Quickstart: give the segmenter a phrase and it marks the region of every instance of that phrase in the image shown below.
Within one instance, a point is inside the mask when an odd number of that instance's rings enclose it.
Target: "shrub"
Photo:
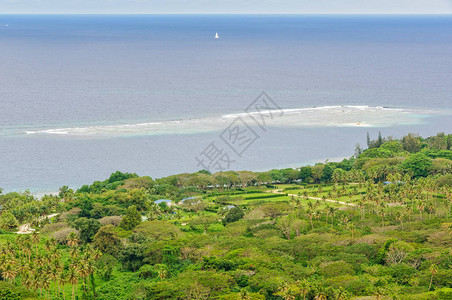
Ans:
[[[63,245],[67,244],[67,237],[72,233],[74,233],[78,235],[79,232],[75,229],[68,226],[66,227],[61,229],[51,234],[51,237],[55,239],[58,243]]]
[[[386,158],[393,157],[393,153],[389,150],[381,148],[371,148],[373,149],[368,149],[363,152],[360,156],[360,158]]]
[[[123,217],[121,216],[106,216],[108,217],[104,217],[100,219],[99,220],[99,221],[102,226],[111,225],[115,226],[115,227],[119,226],[120,223]]]
[[[223,225],[218,223],[219,224],[212,224],[208,227],[208,231],[211,232],[219,232],[223,230],[224,228],[224,226]]]
[[[69,226],[67,223],[63,222],[58,222],[56,223],[46,224],[40,231],[41,233],[46,234],[56,232],[63,229],[68,228]]]
[[[155,267],[148,264],[144,265],[138,270],[139,277],[142,278],[157,278],[158,276],[158,270],[154,268]]]
[[[345,251],[348,253],[352,254],[356,254],[365,255],[368,259],[372,259],[376,256],[377,252],[377,248],[373,245],[370,245],[366,243],[358,243],[347,247]]]
[[[427,177],[432,167],[432,160],[424,154],[420,152],[417,153],[412,155],[402,163],[402,168],[409,172],[413,172],[411,173],[416,177]]]
[[[343,261],[335,261],[337,262],[332,262],[326,263],[320,266],[320,268],[317,273],[320,275],[327,277],[334,277],[342,275],[354,275],[354,271],[351,265]]]
[[[412,277],[416,272],[416,269],[406,264],[402,263],[403,264],[394,265],[389,268],[392,276],[399,284],[407,284]]]
[[[182,234],[179,228],[172,224],[168,222],[159,220],[155,220],[153,221],[147,221],[142,223],[136,227],[134,231],[147,237],[150,237],[156,240],[170,240],[178,238]]]
[[[98,220],[94,219],[90,219],[84,217],[77,219],[74,223],[74,227],[80,232],[80,236],[81,240],[87,243],[92,241],[92,239],[96,233],[97,233],[101,226],[100,222]]]
[[[224,219],[223,220],[223,225],[225,225],[228,223],[236,222],[237,221],[244,217],[244,212],[242,208],[238,206],[229,210]]]
[[[0,228],[5,229],[13,229],[17,227],[18,226],[18,222],[14,215],[8,211],[5,212],[4,211],[0,217]]]
[[[91,209],[90,213],[90,217],[98,219],[103,217],[110,216],[118,215],[119,213],[120,208],[114,205],[103,205],[98,203],[94,203],[93,205],[93,209]]]
[[[347,282],[344,286],[346,290],[354,295],[365,295],[370,293],[370,290],[373,285],[372,286],[372,281],[366,276],[356,276],[358,277],[354,277],[354,279]]]
[[[0,281],[0,300],[10,300],[31,299],[37,299],[37,295],[33,292],[29,291],[23,287],[10,284],[4,281]]]
[[[119,226],[126,230],[131,230],[137,226],[141,221],[141,215],[137,209],[138,208],[134,205],[133,205],[129,207],[128,208],[125,215],[122,219]]]
[[[436,180],[438,185],[441,187],[452,187],[452,174],[448,174],[440,177]]]
[[[390,141],[386,142],[380,146],[380,148],[388,150],[394,153],[404,152],[403,146],[399,141],[393,140],[394,141]]]
[[[93,239],[93,243],[95,247],[99,249],[103,253],[107,253],[111,255],[116,255],[120,251],[121,245],[121,241],[118,235],[114,230],[114,225],[106,225],[108,226],[101,227],[95,235]]]

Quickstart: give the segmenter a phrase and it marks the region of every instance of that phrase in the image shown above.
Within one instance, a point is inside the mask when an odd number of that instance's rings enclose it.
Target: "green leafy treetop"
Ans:
[[[127,230],[131,230],[141,223],[141,215],[136,206],[132,205],[133,206],[128,207],[125,215],[122,219],[119,226],[124,229]]]

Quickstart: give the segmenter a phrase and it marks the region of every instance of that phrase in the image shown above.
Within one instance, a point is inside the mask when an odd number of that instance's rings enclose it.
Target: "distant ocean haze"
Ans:
[[[339,158],[352,155],[355,143],[365,143],[366,132],[400,136],[410,131],[429,135],[452,129],[450,116],[452,89],[452,18],[447,16],[215,16],[21,16],[1,15],[0,20],[0,47],[3,57],[0,63],[0,153],[2,160],[0,186],[7,190],[52,191],[63,185],[78,186],[108,177],[109,173],[119,170],[157,177],[197,170],[195,157],[229,125],[227,115],[239,115],[264,90],[286,112],[285,117],[273,123],[231,168],[261,170],[289,166],[298,166],[331,157]],[[341,112],[343,107],[355,117]],[[360,110],[350,107],[366,107]],[[217,31],[220,39],[214,38]]]

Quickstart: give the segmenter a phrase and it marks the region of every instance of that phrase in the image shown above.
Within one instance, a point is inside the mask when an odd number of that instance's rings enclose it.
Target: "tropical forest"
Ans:
[[[411,132],[403,137],[367,137],[367,147],[357,146],[349,158],[293,168],[275,169],[265,172],[239,171],[210,172],[206,170],[158,178],[117,171],[106,179],[76,188],[62,186],[57,193],[38,197],[29,192],[0,192],[0,299],[96,299],[100,300],[129,299],[282,299],[286,300],[405,299],[452,299],[452,134],[439,133],[425,138]]]

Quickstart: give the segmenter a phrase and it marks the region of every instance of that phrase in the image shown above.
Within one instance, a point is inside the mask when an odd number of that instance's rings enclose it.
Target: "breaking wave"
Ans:
[[[99,136],[124,136],[147,135],[189,134],[219,131],[225,129],[235,118],[241,118],[250,126],[257,125],[256,121],[259,122],[266,121],[264,126],[273,127],[387,127],[398,125],[409,125],[422,123],[424,119],[439,113],[432,110],[410,109],[364,106],[324,106],[320,107],[287,109],[233,114],[228,114],[220,116],[191,119],[171,120],[167,121],[129,124],[107,125],[100,125],[81,127],[54,128],[24,131],[29,135],[61,135],[93,137]]]

